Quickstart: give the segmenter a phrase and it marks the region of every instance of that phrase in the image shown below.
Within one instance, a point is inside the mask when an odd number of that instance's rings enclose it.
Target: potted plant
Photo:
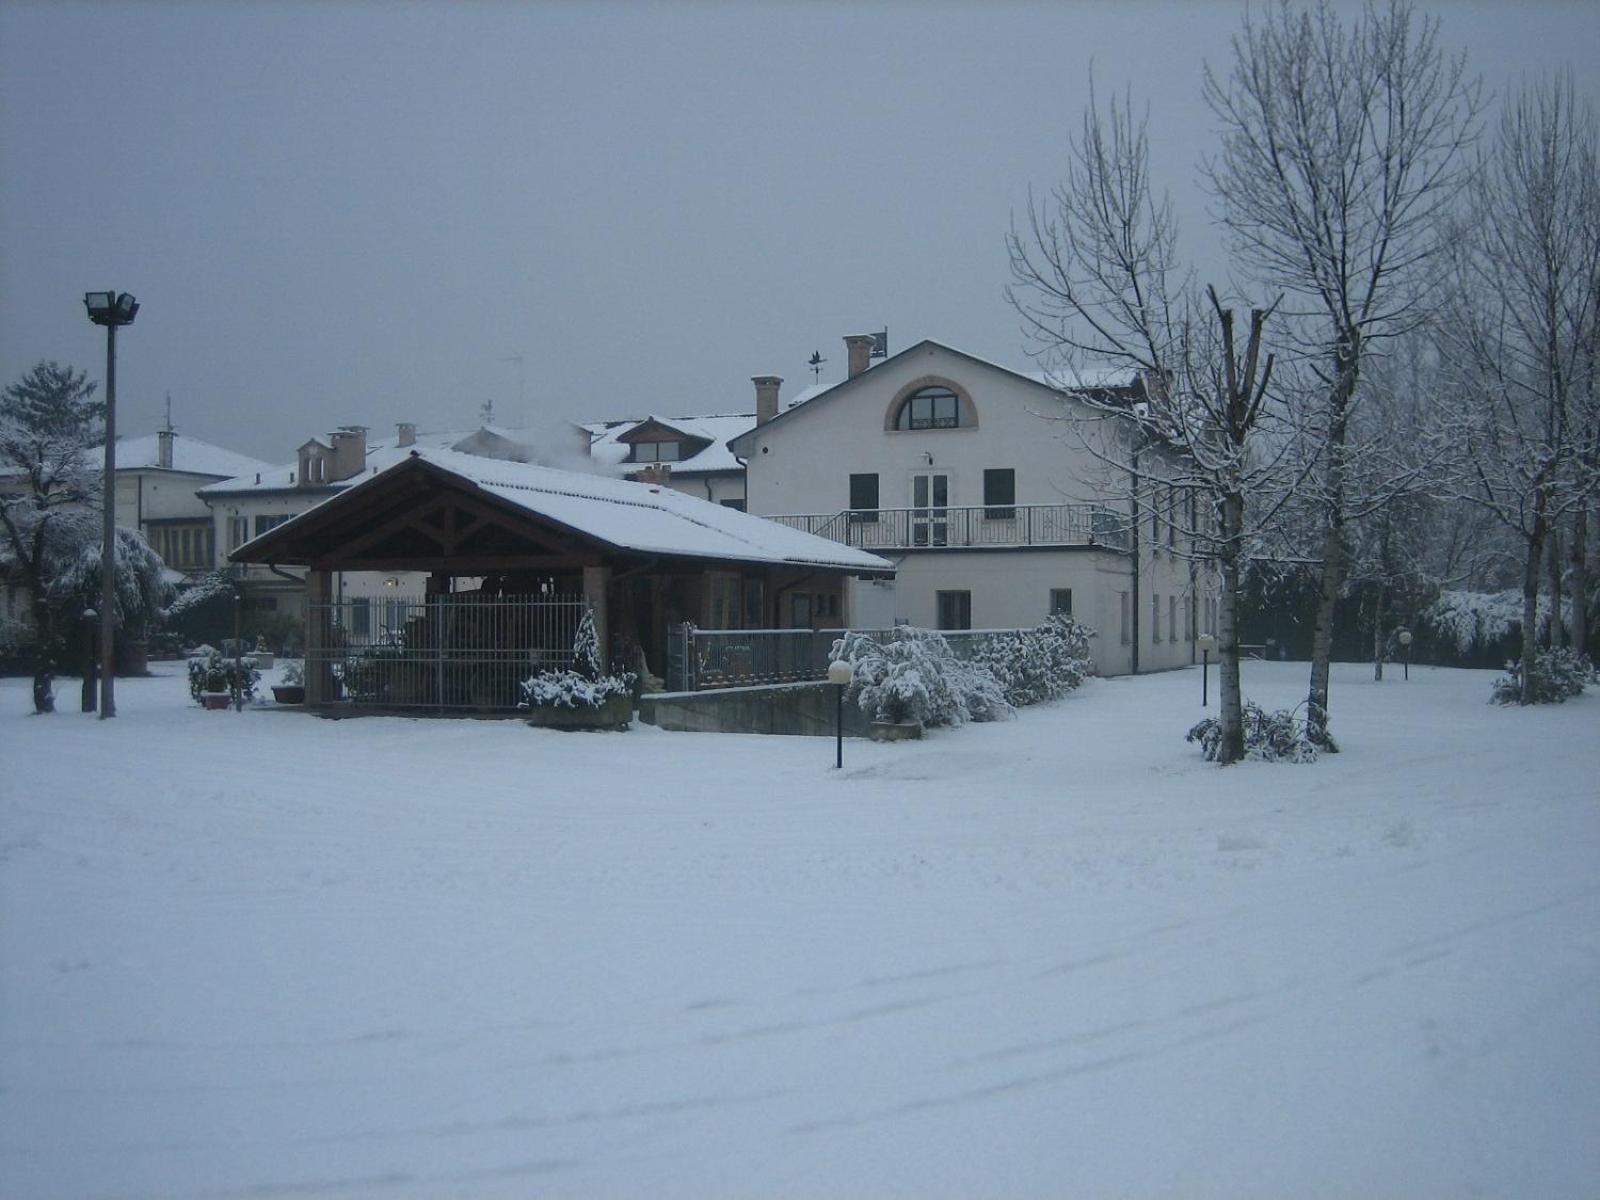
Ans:
[[[558,672],[543,672],[521,683],[523,698],[517,706],[527,712],[530,726],[565,729],[626,729],[632,720],[634,676],[630,673],[608,674],[600,671],[597,638],[592,615],[586,613],[580,623],[574,644],[574,664],[572,669]]]
[[[274,700],[280,704],[300,704],[304,702],[305,694],[303,666],[298,660],[286,660],[280,672],[280,682],[272,686]]]
[[[204,652],[188,659],[189,687],[194,700],[208,710],[222,710],[232,705],[236,694],[244,701],[253,700],[260,675],[253,658],[228,658],[215,649],[204,647]]]

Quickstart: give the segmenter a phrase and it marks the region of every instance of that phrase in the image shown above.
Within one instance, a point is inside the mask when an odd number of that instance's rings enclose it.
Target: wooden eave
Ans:
[[[229,555],[232,561],[294,565],[331,570],[448,570],[463,574],[522,568],[559,569],[598,564],[605,555],[622,551],[478,488],[474,483],[413,457],[363,488],[345,490]]]

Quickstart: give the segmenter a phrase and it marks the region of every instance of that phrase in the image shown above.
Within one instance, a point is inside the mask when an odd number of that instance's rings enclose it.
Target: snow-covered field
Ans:
[[[286,711],[200,712],[173,666],[164,677],[119,683],[120,717],[30,717],[24,681],[0,683],[0,1193],[7,1197],[777,1196],[1574,1197],[1600,1194],[1600,695],[1542,712],[1490,708],[1486,673],[1423,669],[1374,685],[1367,667],[1336,671],[1333,724],[1348,751],[1314,766],[1205,766],[1181,733],[1199,714],[1199,672],[1093,683],[1065,702],[907,745],[847,744],[841,773],[828,740],[660,733],[556,734],[509,722],[321,721]],[[1247,694],[1278,705],[1303,695],[1303,664],[1248,664]]]

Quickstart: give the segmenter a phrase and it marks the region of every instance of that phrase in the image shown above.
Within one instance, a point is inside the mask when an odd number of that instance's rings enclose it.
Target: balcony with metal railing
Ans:
[[[1126,515],[1104,506],[1088,504],[1019,504],[1015,505],[846,510],[837,513],[772,515],[766,519],[868,551],[896,551],[930,549],[996,549],[1034,547],[1097,546],[1125,552],[1129,544]]]

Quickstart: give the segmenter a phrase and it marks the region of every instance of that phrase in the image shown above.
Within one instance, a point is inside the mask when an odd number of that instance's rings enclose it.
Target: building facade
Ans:
[[[894,581],[855,582],[850,608],[859,627],[901,622],[941,629],[1028,627],[1056,612],[1068,612],[1095,632],[1091,645],[1098,670],[1107,675],[1172,668],[1196,661],[1195,640],[1215,612],[1213,572],[1189,552],[1187,498],[1162,484],[1163,453],[1151,448],[1139,473],[1129,473],[1113,439],[1128,437],[1136,423],[1110,416],[1067,390],[927,340],[869,367],[871,337],[846,338],[851,370],[848,379],[779,414],[775,401],[754,428],[732,440],[731,451],[747,463],[748,511],[882,555],[897,564]],[[1139,381],[1128,374],[1082,380],[1082,386],[1138,403]],[[758,392],[774,377],[756,377]]]

